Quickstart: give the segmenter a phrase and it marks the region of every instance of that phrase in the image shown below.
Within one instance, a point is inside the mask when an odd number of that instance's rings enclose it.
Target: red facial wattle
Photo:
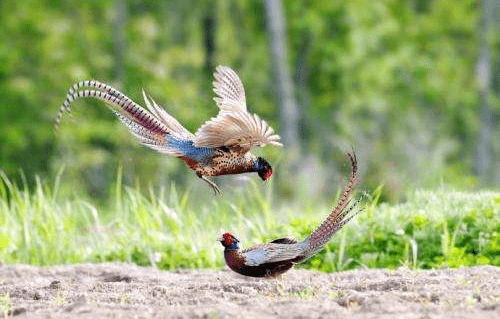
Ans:
[[[224,233],[226,234],[223,234],[224,243],[228,246],[230,246],[233,242],[233,237],[228,233]]]
[[[268,180],[271,176],[273,173],[272,169],[270,167],[269,169],[264,175],[264,180]]]

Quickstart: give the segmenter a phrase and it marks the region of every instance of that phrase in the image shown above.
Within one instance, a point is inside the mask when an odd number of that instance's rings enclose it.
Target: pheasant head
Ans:
[[[239,244],[238,246],[239,240],[231,234],[229,233],[224,233],[221,238],[220,241],[223,246],[228,250],[238,250],[239,248]]]
[[[263,158],[258,156],[257,160],[254,165],[254,169],[258,174],[260,178],[264,181],[268,180],[271,176],[273,172],[271,165]]]

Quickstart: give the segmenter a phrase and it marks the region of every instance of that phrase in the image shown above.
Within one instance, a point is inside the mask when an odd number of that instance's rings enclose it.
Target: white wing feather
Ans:
[[[218,147],[225,146],[244,153],[257,146],[272,145],[282,146],[279,135],[275,134],[273,129],[263,120],[259,118],[256,114],[247,113],[245,93],[241,80],[233,70],[225,66],[218,66],[214,74],[215,80],[213,83],[214,87],[214,91],[218,96],[214,98],[220,110],[218,116],[204,123],[197,131],[194,138],[194,142],[197,147]]]
[[[213,118],[201,126],[195,135],[194,142],[197,147],[219,147],[224,146],[235,149],[244,154],[254,147],[258,146],[262,146],[270,144],[278,146],[282,146],[279,135],[275,134],[273,129],[263,120],[259,118],[256,114],[251,114],[247,112],[226,112],[222,111],[216,118]]]
[[[237,74],[231,69],[225,66],[217,66],[214,76],[215,80],[213,83],[213,91],[218,95],[214,99],[221,111],[246,111],[246,99],[243,85]]]
[[[293,244],[285,244],[269,243],[267,244],[257,245],[242,251],[242,255],[245,259],[245,264],[249,266],[258,266],[264,263],[269,263],[276,262],[293,259],[301,255],[304,251],[301,243]]]

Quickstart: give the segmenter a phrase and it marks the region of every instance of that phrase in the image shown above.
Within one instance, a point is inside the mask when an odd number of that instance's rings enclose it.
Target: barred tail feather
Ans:
[[[176,119],[171,116],[154,101],[150,97],[149,101],[143,90],[144,99],[149,111],[143,108],[118,90],[110,86],[95,80],[86,80],[74,84],[69,90],[65,100],[60,108],[55,121],[55,128],[59,127],[63,114],[70,111],[72,102],[80,98],[93,97],[104,101],[108,103],[112,110],[119,113],[147,129],[159,134],[171,134],[178,138],[192,139],[193,135],[182,126]],[[83,90],[83,88],[92,88],[96,90]]]
[[[106,102],[111,106],[112,110],[118,112],[147,129],[158,134],[166,135],[170,133],[166,125],[149,112],[128,98],[120,98],[119,95],[115,95],[97,90],[85,90],[72,93],[69,91],[66,99],[60,109],[56,121],[56,126],[58,125],[64,112],[68,111],[72,102],[75,100],[82,98],[91,97],[99,99]]]
[[[94,88],[98,90],[99,91],[107,93],[111,95],[113,95],[121,99],[129,99],[128,97],[116,89],[108,85],[103,83],[96,80],[85,80],[74,84],[68,91],[68,95],[70,94],[74,94],[79,91],[83,88],[87,87],[88,88]]]
[[[62,118],[63,114],[71,111],[71,104],[75,99],[79,99],[74,95],[83,88],[94,88],[100,91],[116,97],[120,99],[129,100],[129,98],[119,91],[114,88],[110,86],[95,80],[85,80],[74,84],[70,88],[67,93],[66,98],[59,110],[56,119],[55,123],[55,127],[58,128]]]
[[[168,155],[178,156],[182,156],[185,154],[176,148],[171,146],[165,135],[157,134],[148,130],[134,121],[123,115],[115,111],[113,111],[117,117],[142,144],[163,154]]]
[[[358,173],[357,160],[354,152],[346,154],[351,158],[352,170],[350,179],[337,205],[325,220],[304,242],[308,244],[307,252],[305,257],[306,259],[310,257],[324,246],[338,230],[339,230],[359,212],[357,206],[360,200],[352,201],[351,197],[358,178]]]

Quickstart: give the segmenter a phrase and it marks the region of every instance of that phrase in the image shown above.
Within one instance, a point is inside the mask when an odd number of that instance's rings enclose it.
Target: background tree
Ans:
[[[294,88],[290,72],[286,34],[286,25],[281,0],[266,0],[264,3],[266,8],[267,26],[269,37],[269,41],[270,53],[272,60],[274,78],[276,79],[276,98],[280,108],[281,135],[286,146],[294,152],[300,151],[298,134],[299,114],[294,94]]]
[[[64,166],[63,183],[68,190],[81,190],[93,197],[106,199],[121,167],[125,184],[167,186],[174,181],[186,188],[195,178],[185,174],[178,161],[169,160],[137,144],[101,102],[88,100],[76,102],[73,119],[66,118],[59,132],[53,133],[54,116],[70,85],[83,79],[94,78],[118,87],[140,104],[142,88],[193,132],[206,119],[217,114],[211,89],[211,68],[218,64],[226,64],[237,70],[245,85],[249,108],[263,117],[292,145],[301,145],[297,157],[285,150],[262,149],[262,155],[276,163],[278,195],[310,194],[311,200],[328,192],[346,167],[334,167],[343,160],[342,153],[353,145],[358,152],[364,188],[372,189],[384,183],[383,199],[396,201],[402,199],[407,188],[431,188],[445,183],[457,188],[498,187],[500,183],[500,144],[493,142],[500,136],[498,95],[500,86],[499,76],[498,5],[482,6],[477,1],[423,0],[408,2],[380,1],[267,1],[152,1],[112,0],[78,3],[42,0],[19,2],[9,0],[0,2],[0,105],[0,168],[13,180],[21,180],[19,170],[23,171],[29,185],[37,174],[50,177]],[[289,167],[295,159],[301,164],[297,170]],[[281,104],[294,105],[289,112],[281,108]],[[274,12],[280,3],[283,17]],[[490,178],[479,179],[480,171]],[[484,69],[488,77],[478,76]],[[272,74],[281,74],[281,81]]]

